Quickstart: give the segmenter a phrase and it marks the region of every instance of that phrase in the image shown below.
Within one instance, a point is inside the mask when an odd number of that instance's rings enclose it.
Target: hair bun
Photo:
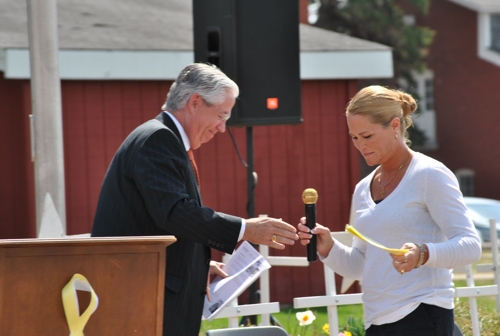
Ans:
[[[405,117],[412,113],[416,110],[418,106],[416,100],[410,95],[401,91],[399,91],[399,96],[401,103],[401,107],[403,112],[403,116]]]

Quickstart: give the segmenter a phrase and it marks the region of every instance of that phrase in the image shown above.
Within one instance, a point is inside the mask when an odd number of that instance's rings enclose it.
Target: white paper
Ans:
[[[38,238],[60,238],[65,236],[64,229],[63,225],[54,204],[50,193],[46,193],[44,201],[44,206],[42,214],[40,229],[38,234]]]
[[[231,301],[238,296],[255,281],[256,281],[262,272],[272,267],[263,256],[248,242],[244,241],[234,253],[222,269],[230,276],[224,279],[217,276],[210,285],[210,302],[205,295],[203,315],[208,321],[212,319]]]

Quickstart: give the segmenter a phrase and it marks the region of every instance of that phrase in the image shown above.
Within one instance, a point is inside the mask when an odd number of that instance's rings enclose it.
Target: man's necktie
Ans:
[[[199,189],[200,187],[200,181],[199,174],[195,160],[193,151],[190,148],[187,152],[191,165],[195,174],[198,185]]]

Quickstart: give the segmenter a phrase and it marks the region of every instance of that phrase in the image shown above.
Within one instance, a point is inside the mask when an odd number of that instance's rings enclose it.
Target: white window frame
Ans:
[[[435,77],[432,70],[427,69],[422,72],[413,72],[412,76],[416,84],[416,88],[412,91],[418,94],[418,115],[413,117],[414,123],[418,126],[420,130],[424,132],[427,137],[427,141],[423,146],[419,146],[418,149],[427,150],[434,150],[438,148],[436,124],[435,98],[434,89],[433,91],[433,102],[432,109],[427,109],[427,104],[425,92],[426,87],[425,85],[427,80],[431,80],[434,81]],[[406,91],[410,91],[407,85],[403,79],[400,84]],[[435,85],[432,86],[435,88]]]
[[[490,19],[492,14],[500,14],[500,13],[488,12],[478,12],[478,56],[482,59],[490,62],[500,67],[500,53],[495,51],[491,50],[491,21]]]

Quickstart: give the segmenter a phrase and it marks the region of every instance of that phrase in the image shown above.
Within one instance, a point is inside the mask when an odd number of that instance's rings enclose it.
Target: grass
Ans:
[[[306,309],[294,309],[291,307],[283,307],[279,313],[273,314],[273,316],[290,334],[297,335],[299,332],[301,336],[312,336],[327,335],[322,331],[322,327],[328,322],[327,311],[326,307],[311,308],[317,319],[305,330],[297,327],[298,323],[294,313],[303,311]],[[476,298],[481,331],[481,336],[500,336],[500,313],[496,312],[496,296],[481,296]],[[472,328],[469,310],[469,300],[465,298],[456,299],[455,306],[455,320],[460,327],[464,336],[472,336]],[[338,306],[338,317],[340,330],[345,325],[349,316],[353,316],[359,318],[363,318],[363,310],[362,305],[346,305],[344,306]],[[205,336],[206,330],[228,328],[228,319],[216,319],[212,321],[203,321],[200,331],[200,336]],[[484,248],[481,260],[476,264],[484,264],[492,262],[491,250]],[[475,286],[494,285],[493,274],[491,278],[483,279],[475,279]],[[466,280],[457,276],[454,281],[455,287],[466,287]]]
[[[482,336],[500,336],[500,313],[496,311],[495,307],[491,308],[488,304],[478,298],[478,303],[477,305],[478,309],[479,323]],[[473,336],[472,328],[472,324],[469,312],[469,300],[465,298],[461,298],[455,302],[455,321],[459,326],[464,336]]]

